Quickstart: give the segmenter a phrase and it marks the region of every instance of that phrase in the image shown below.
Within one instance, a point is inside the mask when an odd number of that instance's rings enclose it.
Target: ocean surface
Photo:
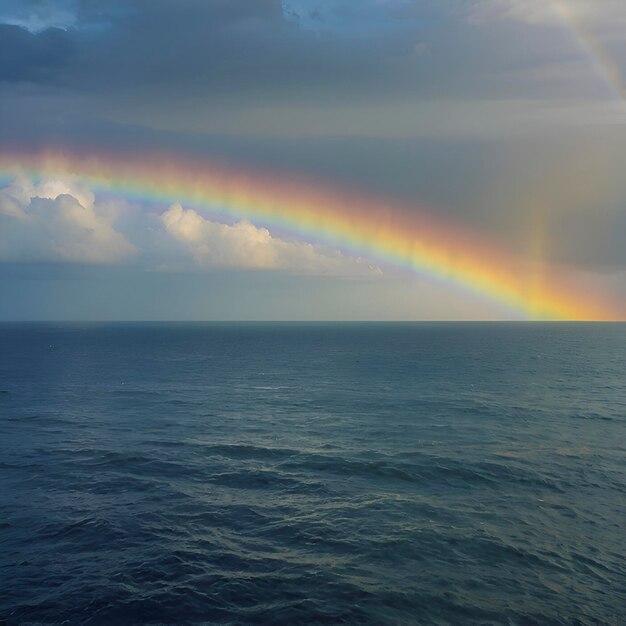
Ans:
[[[626,609],[626,324],[423,324],[0,324],[0,622],[107,624],[155,623],[386,624],[625,624]]]

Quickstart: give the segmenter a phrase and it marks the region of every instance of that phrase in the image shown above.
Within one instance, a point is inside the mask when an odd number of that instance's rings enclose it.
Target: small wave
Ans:
[[[572,414],[568,417],[571,419],[582,420],[596,420],[613,422],[614,421],[623,421],[619,418],[610,416],[597,413],[590,412],[588,413],[584,413]]]
[[[101,545],[101,542],[113,541],[117,541],[127,536],[127,533],[118,526],[102,518],[87,517],[80,520],[64,524],[58,522],[45,524],[38,533],[38,538],[52,541],[65,540],[81,541],[83,545],[92,545],[96,546]]]
[[[212,483],[240,489],[277,489],[299,487],[303,484],[299,480],[279,475],[273,472],[257,470],[258,471],[245,471],[229,472],[214,474],[207,479]]]
[[[228,458],[247,459],[282,459],[300,454],[297,450],[286,448],[279,448],[258,446],[247,444],[206,444],[203,446],[206,451],[221,455]]]
[[[421,477],[402,467],[383,461],[370,461],[352,460],[340,457],[320,455],[302,455],[295,460],[282,463],[280,467],[286,469],[326,472],[352,476],[373,477],[402,480],[408,482],[414,482],[419,481]]]
[[[252,386],[251,389],[257,390],[268,391],[272,391],[286,389],[292,388],[288,385],[278,385],[276,386]]]
[[[72,420],[66,418],[41,414],[31,414],[29,415],[15,415],[7,418],[7,421],[16,422],[22,422],[29,423],[34,422],[38,424],[45,424],[66,425],[72,423]]]

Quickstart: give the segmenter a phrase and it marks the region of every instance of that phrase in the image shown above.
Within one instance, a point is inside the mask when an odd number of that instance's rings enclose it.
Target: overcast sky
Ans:
[[[515,255],[535,257],[613,295],[626,295],[626,90],[626,2],[619,0],[266,0],[3,0],[0,4],[0,142],[2,149],[47,147],[158,151],[215,158],[235,168],[261,167],[287,177],[294,173],[316,182],[381,194],[427,211],[486,236]],[[180,203],[157,207],[98,195],[81,180],[36,180],[18,171],[0,188],[0,319],[488,319],[516,316],[498,304],[452,285],[397,271],[376,261],[294,238],[243,220],[223,225]]]

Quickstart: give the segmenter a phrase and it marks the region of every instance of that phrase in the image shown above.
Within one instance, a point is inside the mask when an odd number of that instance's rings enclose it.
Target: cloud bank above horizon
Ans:
[[[199,271],[217,268],[231,268],[255,270],[281,270],[298,274],[325,275],[350,278],[380,275],[382,270],[360,258],[347,256],[336,250],[324,249],[307,242],[285,240],[271,235],[267,228],[259,227],[244,219],[229,224],[208,220],[192,208],[184,208],[176,202],[157,214],[138,203],[112,199],[97,201],[92,191],[79,179],[48,178],[36,183],[22,174],[0,190],[0,261],[17,262],[52,262],[105,265],[138,265],[150,271]]]

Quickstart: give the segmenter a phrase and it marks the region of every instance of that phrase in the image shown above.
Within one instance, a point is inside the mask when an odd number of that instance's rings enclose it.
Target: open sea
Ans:
[[[117,324],[0,324],[0,623],[175,624],[626,624],[626,324],[490,323],[340,324],[268,323]]]

